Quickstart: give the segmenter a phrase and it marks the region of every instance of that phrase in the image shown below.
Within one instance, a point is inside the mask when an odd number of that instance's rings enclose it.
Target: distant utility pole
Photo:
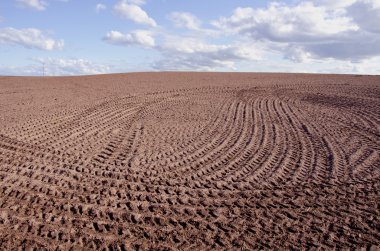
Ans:
[[[43,76],[45,76],[45,62],[43,62]]]

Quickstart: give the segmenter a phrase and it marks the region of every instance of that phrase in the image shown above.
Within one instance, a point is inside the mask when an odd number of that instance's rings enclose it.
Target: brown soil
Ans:
[[[380,244],[380,77],[338,75],[196,73],[137,73],[78,77],[0,77],[0,249],[52,250],[83,249],[128,250],[283,249],[376,249]]]

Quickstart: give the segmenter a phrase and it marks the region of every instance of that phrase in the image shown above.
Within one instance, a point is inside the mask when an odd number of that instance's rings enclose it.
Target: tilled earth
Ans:
[[[136,73],[77,77],[0,77],[0,249],[53,250],[130,250],[289,249],[373,249],[380,248],[380,76],[282,74],[216,73]]]

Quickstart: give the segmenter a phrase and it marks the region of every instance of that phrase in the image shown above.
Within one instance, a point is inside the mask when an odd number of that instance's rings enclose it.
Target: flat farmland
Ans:
[[[0,77],[0,249],[51,250],[177,250],[328,249],[380,249],[380,76],[240,73],[168,73],[140,73],[71,77]]]

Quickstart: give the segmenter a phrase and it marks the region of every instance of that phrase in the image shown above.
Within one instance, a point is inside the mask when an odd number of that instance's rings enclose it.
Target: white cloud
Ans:
[[[40,11],[42,11],[46,9],[47,3],[45,1],[41,0],[16,0],[18,6],[24,8],[28,8]]]
[[[322,40],[332,39],[337,35],[346,32],[358,30],[358,26],[345,16],[332,16],[324,7],[316,6],[310,2],[302,2],[297,5],[292,7],[282,4],[276,3],[272,3],[266,8],[252,9],[254,8],[237,8],[231,17],[220,19],[214,23],[217,27],[238,33],[247,35],[255,39],[268,39],[273,41],[284,42],[295,41],[293,42],[314,41],[315,39]]]
[[[191,13],[187,12],[173,12],[168,15],[168,19],[173,22],[174,26],[178,28],[184,28],[191,31],[196,32],[198,37],[216,37],[220,36],[222,32],[219,31],[215,29],[211,29],[203,28],[202,25],[202,21],[197,17]]]
[[[235,69],[235,62],[244,61],[255,61],[261,59],[265,48],[260,43],[254,44],[253,43],[247,44],[243,42],[238,42],[235,44],[214,44],[192,37],[188,37],[172,36],[164,34],[163,37],[164,42],[156,46],[155,40],[151,31],[143,30],[138,30],[126,34],[116,31],[110,31],[104,36],[103,40],[111,44],[125,46],[132,46],[137,45],[150,48],[158,52],[162,55],[162,59],[151,63],[151,67],[156,70],[204,70],[206,71],[218,69]]]
[[[8,28],[4,28],[0,30],[0,43],[7,44],[20,45],[26,48],[44,50],[48,51],[57,50],[62,50],[64,46],[64,40],[55,40],[51,38],[46,37],[43,32],[37,29],[33,28],[22,29]]]
[[[294,67],[295,69],[304,67],[301,65],[305,65],[305,72],[331,73],[348,74],[380,74],[380,69],[379,65],[380,57],[374,57],[370,59],[365,59],[361,61],[357,62],[352,62],[348,61],[331,59],[325,60],[314,60],[309,63],[311,64],[302,64],[299,66]]]
[[[319,0],[312,1],[299,1],[295,4],[270,3],[266,8],[236,8],[230,17],[222,17],[211,23],[221,31],[231,34],[240,35],[250,39],[254,42],[261,41],[276,44],[277,50],[287,59],[306,62],[312,58],[319,59],[360,60],[380,55],[380,29],[378,23],[380,19],[380,0],[339,0],[335,1]]]
[[[285,51],[284,56],[284,58],[298,63],[304,62],[308,62],[311,60],[312,56],[310,52],[305,51],[301,48],[296,46],[292,47],[293,46],[289,46]]]
[[[138,30],[125,34],[124,34],[118,31],[111,31],[107,33],[103,39],[107,42],[112,44],[119,45],[127,46],[130,45],[141,45],[147,47],[154,47],[155,45],[155,41],[153,35],[152,37],[152,32],[144,30]]]
[[[192,30],[199,30],[201,25],[201,22],[197,17],[190,13],[184,12],[172,12],[169,17],[174,23],[177,27],[183,27]]]
[[[75,58],[38,58],[31,60],[34,62],[28,65],[22,66],[0,66],[0,75],[15,75],[38,76],[42,76],[44,72],[48,76],[80,75],[104,74],[111,72],[111,67],[107,65],[99,64],[90,61],[85,59]]]
[[[96,12],[99,13],[101,11],[106,9],[106,5],[101,3],[98,3],[95,7]]]
[[[114,9],[115,13],[124,18],[127,19],[131,20],[137,23],[146,25],[154,27],[158,26],[157,25],[154,19],[151,18],[139,5],[143,4],[144,2],[145,1],[133,0],[119,0],[119,1],[114,7]]]
[[[250,44],[238,43],[235,45],[221,45],[211,44],[195,38],[186,38],[172,37],[167,39],[163,45],[156,48],[158,50],[162,53],[163,59],[153,63],[152,67],[157,70],[197,70],[208,71],[222,69],[235,69],[235,63],[241,61],[253,61],[261,59],[263,51],[259,44]]]
[[[46,72],[47,75],[81,75],[102,74],[110,72],[110,66],[95,63],[86,59],[74,58],[64,59],[66,58],[41,58],[34,60],[41,64],[45,64]]]

